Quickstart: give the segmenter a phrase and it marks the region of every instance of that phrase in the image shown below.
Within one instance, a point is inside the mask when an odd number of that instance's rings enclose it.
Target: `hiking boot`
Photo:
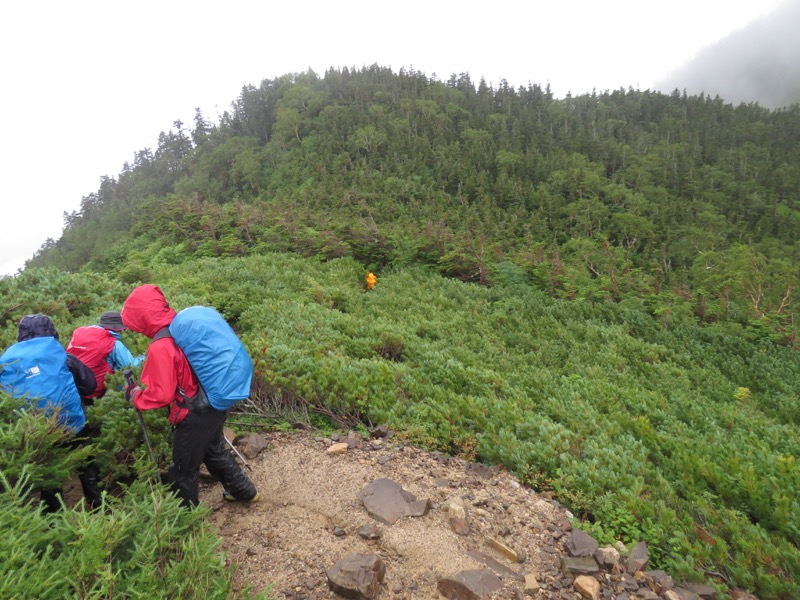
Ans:
[[[247,500],[241,500],[235,497],[230,493],[226,491],[223,491],[223,498],[227,501],[234,502],[238,502],[253,503],[258,502],[260,498],[260,493],[256,492],[255,496]]]

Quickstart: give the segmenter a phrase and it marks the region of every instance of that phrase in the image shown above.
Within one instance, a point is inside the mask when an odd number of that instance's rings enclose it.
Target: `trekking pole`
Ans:
[[[252,471],[253,469],[247,461],[227,437],[223,435],[223,437],[230,448],[249,470]]]
[[[155,458],[155,455],[151,445],[146,426],[141,411],[137,408],[136,410],[143,435],[148,451],[150,458],[156,469],[156,476],[159,484],[163,483],[162,482],[158,468],[158,464]],[[126,369],[123,373],[129,387],[134,384],[133,375],[132,371],[130,369]]]

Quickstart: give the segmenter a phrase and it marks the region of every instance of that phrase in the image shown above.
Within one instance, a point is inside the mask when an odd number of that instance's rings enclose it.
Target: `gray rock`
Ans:
[[[373,540],[380,539],[381,535],[381,531],[379,527],[374,524],[369,523],[364,525],[359,529],[358,534],[361,538],[368,540]]]
[[[662,595],[667,591],[673,589],[675,586],[673,579],[667,573],[662,570],[655,570],[653,571],[648,571],[644,573],[645,579],[649,588],[657,594]]]
[[[429,499],[417,501],[415,496],[403,488],[397,483],[387,478],[380,478],[366,485],[359,498],[370,515],[377,520],[388,525],[392,525],[400,518],[406,516],[424,516],[430,509],[432,503]]]
[[[594,554],[595,559],[599,565],[604,567],[610,570],[614,570],[619,565],[620,555],[619,551],[612,547],[608,546],[603,548],[599,548]]]
[[[379,556],[371,554],[352,553],[339,560],[330,568],[326,572],[329,587],[334,592],[346,598],[358,600],[369,600],[377,597],[382,583],[385,577],[385,565]]]
[[[463,536],[468,536],[470,533],[470,527],[469,522],[465,519],[461,517],[450,517],[449,521],[452,531],[458,535]]]
[[[559,529],[563,531],[567,532],[572,530],[572,525],[569,519],[560,519],[558,522]],[[556,501],[555,504],[556,506],[560,506],[559,505]]]
[[[565,546],[566,550],[574,557],[586,557],[591,556],[599,549],[599,545],[597,541],[589,535],[582,531],[575,528],[568,537]]]
[[[257,457],[259,453],[265,449],[269,445],[269,441],[262,435],[256,433],[247,437],[244,444],[244,448],[242,450],[242,454],[249,459],[253,459]]]
[[[589,556],[590,557],[562,557],[562,571],[571,573],[588,574],[599,572],[599,566],[593,557]]]
[[[632,550],[628,559],[628,567],[627,569],[628,573],[632,574],[643,569],[649,560],[649,556],[645,542],[638,542]]]
[[[389,429],[387,425],[381,425],[369,431],[370,436],[373,438],[383,438],[388,435]]]
[[[449,600],[484,600],[489,598],[492,593],[499,591],[502,587],[502,581],[492,571],[485,569],[463,571],[455,575],[440,579],[437,584],[438,591]]]
[[[632,575],[626,573],[622,575],[621,582],[625,590],[630,591],[636,591],[640,588],[638,582],[634,579]]]
[[[682,583],[681,587],[695,593],[703,599],[706,600],[713,600],[716,598],[717,594],[716,590],[705,584],[699,583]]]

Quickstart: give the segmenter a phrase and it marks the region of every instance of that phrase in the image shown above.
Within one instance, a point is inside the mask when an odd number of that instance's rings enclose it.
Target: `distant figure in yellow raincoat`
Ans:
[[[366,286],[367,290],[372,290],[375,285],[377,281],[377,277],[371,272],[368,272],[366,276]]]

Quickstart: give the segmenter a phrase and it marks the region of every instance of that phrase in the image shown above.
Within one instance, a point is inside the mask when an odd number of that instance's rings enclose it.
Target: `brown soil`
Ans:
[[[200,501],[212,509],[211,521],[218,527],[231,562],[241,565],[236,585],[250,584],[255,590],[268,590],[271,599],[340,599],[328,589],[326,572],[337,560],[352,552],[380,555],[386,566],[386,576],[378,599],[439,599],[437,580],[466,569],[487,568],[466,552],[479,551],[518,573],[532,573],[544,586],[537,598],[561,597],[568,590],[548,589],[548,581],[556,583],[559,548],[556,538],[569,528],[565,509],[519,484],[513,476],[503,470],[481,468],[461,460],[412,448],[390,439],[377,449],[366,438],[343,454],[331,455],[326,452],[332,442],[303,432],[269,434],[271,446],[249,462],[253,470],[248,472],[261,494],[259,503],[233,503],[222,500],[221,485],[206,478],[201,482]],[[404,517],[392,525],[379,524],[367,512],[358,497],[366,484],[379,478],[390,478],[420,499],[430,499],[433,507],[424,517]],[[469,535],[458,535],[452,530],[446,507],[447,499],[462,497],[468,508]],[[505,577],[505,586],[496,598],[522,598],[523,580],[519,577]],[[503,542],[521,555],[515,564],[485,544],[487,536]],[[363,539],[357,532],[366,524],[379,525],[382,534],[378,540]]]

